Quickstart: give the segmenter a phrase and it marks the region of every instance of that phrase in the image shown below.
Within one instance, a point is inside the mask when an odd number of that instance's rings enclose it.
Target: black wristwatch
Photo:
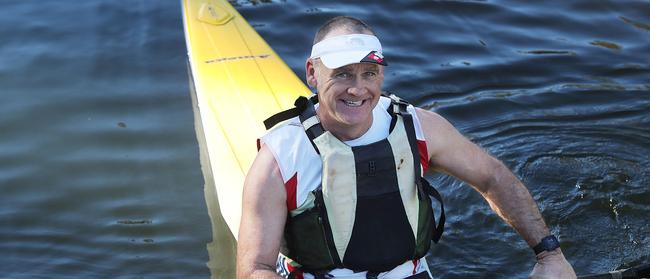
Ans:
[[[560,247],[560,245],[558,240],[554,235],[550,235],[545,237],[540,241],[540,243],[536,245],[533,249],[536,255],[539,254],[544,251],[552,251]]]

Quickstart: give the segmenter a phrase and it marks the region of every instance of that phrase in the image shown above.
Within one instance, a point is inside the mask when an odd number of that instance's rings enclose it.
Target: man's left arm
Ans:
[[[430,163],[433,169],[452,175],[468,183],[483,196],[493,210],[519,233],[529,246],[533,247],[550,233],[535,202],[527,189],[517,177],[501,162],[461,135],[449,122],[439,115],[432,112],[417,109],[417,115],[420,121],[427,143],[427,147]],[[564,257],[560,248],[551,251],[543,252],[537,255],[537,263],[531,274],[531,278],[575,278],[575,274],[571,266]]]

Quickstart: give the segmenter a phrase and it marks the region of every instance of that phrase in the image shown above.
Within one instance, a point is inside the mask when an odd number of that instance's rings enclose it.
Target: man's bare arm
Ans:
[[[279,251],[287,213],[286,200],[286,193],[283,185],[283,181],[277,164],[272,154],[266,146],[262,146],[246,178],[244,185],[242,216],[239,230],[237,256],[237,278],[282,278],[275,272],[275,265]]]
[[[431,166],[435,169],[452,175],[468,183],[481,194],[496,213],[517,231],[531,247],[539,243],[542,238],[550,234],[535,202],[527,189],[519,179],[501,162],[487,153],[460,134],[450,123],[440,116],[434,113],[417,109],[417,114],[420,120],[427,143],[427,149]],[[574,272],[562,254],[560,248],[550,253],[543,253],[538,256],[538,265],[534,271],[534,277],[538,273],[552,274],[550,278],[566,278],[561,276],[575,277]],[[537,267],[548,261],[558,265],[554,267]],[[543,260],[547,256],[559,258]]]

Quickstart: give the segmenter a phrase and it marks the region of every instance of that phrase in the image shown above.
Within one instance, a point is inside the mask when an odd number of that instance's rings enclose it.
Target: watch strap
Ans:
[[[536,255],[539,254],[544,251],[552,251],[560,247],[559,241],[558,240],[554,235],[550,235],[545,237],[537,244],[537,245],[533,247],[533,249]]]

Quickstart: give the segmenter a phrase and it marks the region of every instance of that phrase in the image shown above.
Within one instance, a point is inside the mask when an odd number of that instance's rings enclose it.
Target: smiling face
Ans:
[[[373,63],[359,63],[347,65],[336,69],[329,69],[318,59],[308,59],[306,66],[307,78],[309,85],[317,89],[319,101],[318,115],[324,128],[341,140],[349,140],[357,138],[364,134],[370,127],[372,123],[372,111],[379,101],[384,75],[384,67]],[[333,30],[327,37],[345,34],[345,30]]]

